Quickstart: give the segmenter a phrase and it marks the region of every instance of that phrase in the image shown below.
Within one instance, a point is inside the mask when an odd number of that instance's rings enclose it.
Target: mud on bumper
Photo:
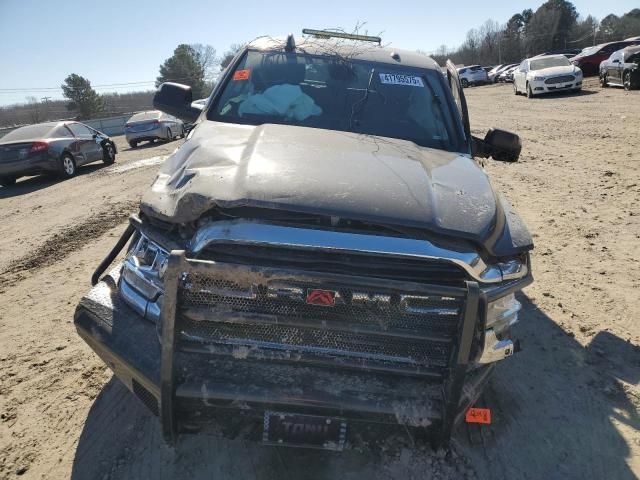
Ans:
[[[349,426],[348,435],[362,427],[377,429],[387,426],[432,427],[435,441],[447,444],[454,425],[460,421],[467,408],[476,400],[493,369],[493,364],[470,370],[468,365],[474,333],[476,329],[478,294],[477,287],[469,286],[466,295],[466,313],[462,318],[458,340],[443,378],[344,368],[329,368],[311,363],[294,364],[267,358],[222,355],[213,348],[196,344],[182,344],[176,338],[180,333],[180,325],[176,325],[175,303],[165,303],[161,324],[156,325],[132,310],[118,295],[119,266],[100,281],[81,301],[76,310],[75,323],[78,333],[106,363],[114,373],[161,421],[165,438],[170,442],[174,442],[178,433],[205,431],[219,418],[243,417],[254,420],[255,429],[261,428],[264,412],[271,411],[330,416],[345,419]],[[184,271],[188,266],[179,258],[173,267]],[[178,285],[168,285],[167,290],[176,289]],[[254,438],[260,438],[260,432],[255,432]],[[181,275],[173,275],[176,283]]]

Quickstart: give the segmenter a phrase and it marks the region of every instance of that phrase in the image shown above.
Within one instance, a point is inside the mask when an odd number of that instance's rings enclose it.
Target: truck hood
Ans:
[[[253,126],[204,121],[195,128],[189,138],[163,165],[151,188],[143,197],[141,208],[144,213],[164,221],[179,223],[194,221],[211,208],[256,207],[326,215],[381,224],[420,228],[433,232],[465,238],[483,244],[491,251],[505,227],[505,209],[501,199],[496,197],[485,173],[470,156],[422,147],[408,141],[364,135],[348,132],[272,124]],[[531,246],[530,236],[523,244]]]

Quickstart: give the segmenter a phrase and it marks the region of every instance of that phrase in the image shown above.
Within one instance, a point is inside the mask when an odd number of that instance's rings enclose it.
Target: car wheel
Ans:
[[[138,145],[136,141],[132,141],[130,143],[129,141],[130,148],[133,148],[131,149],[137,148],[137,144]]]
[[[76,175],[76,166],[75,162],[73,158],[70,154],[66,153],[61,156],[60,161],[60,172],[63,178],[70,178]]]
[[[17,179],[14,177],[0,177],[0,185],[4,187],[6,187],[11,186],[15,184]]]
[[[185,132],[184,124],[181,129],[181,133],[180,137],[184,139],[186,135]]]
[[[607,74],[605,73],[600,75],[600,85],[603,89],[604,88],[608,87],[607,76]]]
[[[530,84],[527,84],[526,88],[527,90],[527,98],[532,99],[534,95],[532,90]]]
[[[631,80],[631,72],[625,72],[623,76],[623,81],[624,89],[628,91],[632,89]]]
[[[519,93],[517,89],[516,83],[514,80],[513,84],[513,88],[515,96],[516,95],[520,94]]]
[[[112,144],[107,142],[103,148],[103,163],[109,165],[114,163],[115,159],[115,150]]]
[[[169,143],[170,142],[174,139],[173,138],[172,132],[170,128],[169,127],[166,132],[166,139]]]
[[[463,78],[462,80],[461,78],[461,84],[463,88],[467,88],[469,84],[468,80]]]

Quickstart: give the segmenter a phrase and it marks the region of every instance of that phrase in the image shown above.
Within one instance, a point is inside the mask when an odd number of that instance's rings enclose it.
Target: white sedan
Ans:
[[[563,55],[551,55],[547,56],[534,57],[524,60],[514,72],[513,77],[513,81],[514,91],[516,95],[523,93],[530,98],[535,95],[566,90],[577,92],[582,88],[583,75],[581,69],[575,66]]]

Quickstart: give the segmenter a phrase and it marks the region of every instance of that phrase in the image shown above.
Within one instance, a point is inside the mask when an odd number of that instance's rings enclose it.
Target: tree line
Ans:
[[[566,0],[548,0],[535,10],[527,9],[512,15],[504,25],[489,19],[480,27],[469,30],[463,43],[457,48],[452,50],[443,44],[431,56],[442,66],[449,57],[457,64],[481,64],[516,63],[527,57],[549,51],[573,48],[579,49],[596,44],[640,35],[640,9],[636,8],[619,17],[611,13],[599,21],[590,15],[581,17],[572,3]],[[152,92],[98,94],[88,79],[72,72],[64,81],[61,88],[66,101],[39,102],[35,97],[27,97],[27,104],[0,107],[0,126],[17,125],[64,118],[75,118],[80,120],[152,108]],[[180,44],[160,66],[155,85],[170,81],[186,84],[192,88],[194,100],[207,97],[215,84],[219,72],[227,66],[241,48],[243,44],[233,44],[223,55],[218,56],[215,48],[210,45],[196,44]]]
[[[490,65],[504,63],[516,63],[525,58],[541,53],[558,50],[571,49],[580,49],[590,46],[640,35],[640,8],[633,9],[621,16],[610,14],[599,21],[592,16],[581,17],[572,3],[566,0],[548,0],[535,10],[527,9],[512,15],[505,24],[501,25],[493,20],[488,20],[479,27],[469,30],[463,43],[457,49],[450,49],[445,45],[440,46],[431,56],[442,66],[448,57],[457,64],[475,64]]]
[[[84,120],[152,109],[153,90],[138,92],[99,94],[92,86],[90,80],[80,75],[73,73],[66,77],[60,87],[66,100],[52,100],[46,97],[42,99],[32,96],[26,97],[26,103],[0,107],[0,128],[63,119],[71,119]],[[179,44],[172,55],[159,66],[159,75],[156,80],[156,87],[167,80],[189,85],[193,88],[194,100],[208,96],[214,85],[220,69],[225,68],[241,48],[243,44],[234,44],[219,58],[211,45],[195,44]]]
[[[0,107],[0,128],[17,126],[56,120],[69,119],[79,119],[79,111],[69,110],[68,108],[69,100],[53,100],[46,98],[42,99],[34,96],[28,96],[25,103]],[[152,109],[152,101],[155,90],[120,93],[104,93],[100,95],[101,103],[99,112],[90,112],[86,118],[98,118],[114,116],[144,110]]]

